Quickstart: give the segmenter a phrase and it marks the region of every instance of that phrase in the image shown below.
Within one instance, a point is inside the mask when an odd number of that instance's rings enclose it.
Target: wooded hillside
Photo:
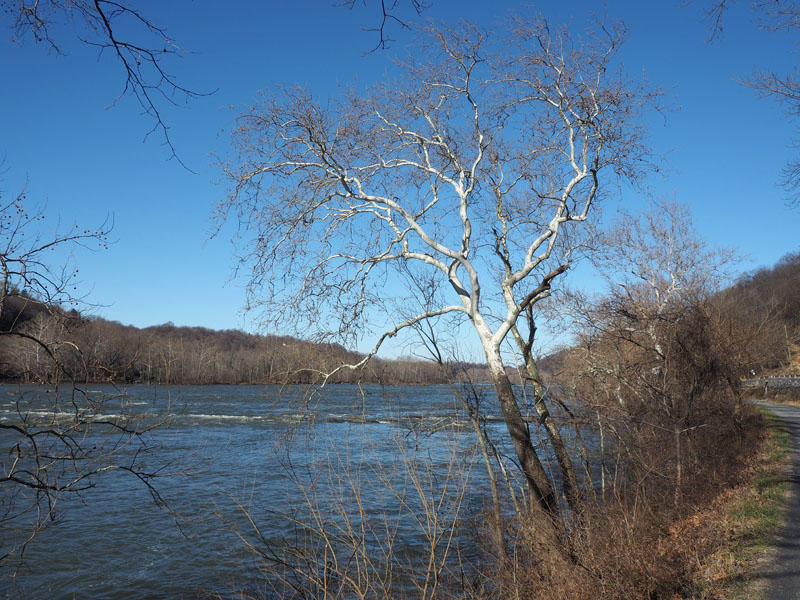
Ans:
[[[45,305],[25,296],[8,297],[0,322],[1,331],[13,333],[3,336],[0,346],[0,379],[25,382],[45,382],[67,378],[80,381],[153,382],[168,384],[225,384],[308,383],[318,380],[323,371],[329,371],[341,364],[358,362],[362,356],[337,344],[318,344],[286,336],[254,335],[235,330],[217,331],[199,327],[177,327],[169,323],[142,329]],[[448,378],[440,366],[428,361],[407,359],[389,360],[374,359],[363,371],[342,370],[330,381],[338,383],[426,384],[446,382]],[[483,368],[464,365],[474,378],[483,378]]]
[[[740,366],[738,377],[775,373],[800,372],[800,252],[786,254],[773,267],[764,267],[740,276],[734,284],[721,291],[712,299],[720,324],[724,324],[726,331],[722,332],[728,342],[728,350],[739,354],[735,359]],[[563,348],[539,360],[542,373],[552,376],[564,370],[569,358],[577,348]]]
[[[772,268],[762,268],[744,275],[732,286],[722,293],[722,299],[742,328],[754,330],[752,352],[753,370],[759,373],[774,371],[786,372],[793,369],[800,373],[800,252],[786,254]]]
[[[318,344],[286,336],[248,334],[237,330],[216,331],[199,327],[177,327],[169,323],[142,329],[49,306],[19,293],[6,298],[0,321],[0,331],[14,333],[4,336],[0,345],[0,380],[43,383],[65,375],[80,381],[146,382],[200,384],[308,383],[318,379],[322,371],[328,371],[341,364],[357,362],[362,356],[337,344]],[[742,276],[736,283],[718,294],[718,306],[732,318],[727,321],[734,324],[730,335],[747,336],[747,355],[739,363],[758,373],[791,370],[800,371],[800,253],[786,254],[774,267],[760,269]],[[374,359],[364,371],[342,371],[331,381],[397,384],[445,383],[449,378],[440,366],[424,360],[390,360]],[[551,374],[559,371],[569,350],[562,350],[540,360],[542,371]],[[487,380],[485,368],[474,365],[461,365],[460,370],[476,380]],[[48,354],[53,351],[57,365]]]

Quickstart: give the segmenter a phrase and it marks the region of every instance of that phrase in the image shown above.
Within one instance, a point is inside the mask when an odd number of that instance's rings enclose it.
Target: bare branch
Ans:
[[[529,491],[530,509],[553,516],[559,511],[554,488],[538,456],[506,372],[501,347],[523,314],[536,318],[535,305],[546,297],[592,236],[590,221],[608,177],[635,178],[647,164],[648,152],[639,120],[641,112],[657,101],[658,93],[623,76],[614,60],[625,33],[623,26],[598,27],[595,37],[577,40],[565,29],[554,30],[541,18],[512,17],[498,33],[467,24],[457,30],[429,28],[423,31],[418,53],[399,65],[403,75],[374,88],[347,90],[340,99],[321,102],[304,90],[282,90],[246,112],[232,136],[238,156],[221,167],[231,189],[219,209],[220,219],[235,218],[244,246],[241,265],[250,268],[250,295],[274,326],[343,339],[360,337],[366,327],[382,322],[381,312],[388,311],[391,323],[409,311],[405,294],[418,295],[421,289],[443,289],[420,312],[384,332],[361,363],[336,369],[360,367],[391,337],[446,313],[458,314],[472,325],[484,352],[510,436]],[[541,536],[557,535],[544,526]]]
[[[388,36],[388,27],[393,24],[405,29],[409,29],[409,23],[397,14],[398,5],[408,3],[418,17],[432,4],[423,0],[377,0],[380,7],[380,14],[379,23],[373,27],[364,27],[363,31],[378,33],[378,41],[376,45],[369,53],[379,50],[386,50],[394,40]],[[372,4],[372,0],[339,0],[332,5],[336,6],[345,7],[351,10],[358,4],[366,7]]]
[[[166,29],[158,25],[142,12],[124,0],[52,0],[45,2],[34,0],[11,0],[4,9],[14,20],[13,28],[19,41],[23,41],[29,34],[36,42],[46,44],[57,53],[61,53],[61,42],[52,36],[51,25],[70,21],[78,26],[77,36],[83,43],[97,48],[101,56],[108,49],[118,62],[124,74],[122,90],[112,102],[112,106],[125,95],[132,96],[153,124],[144,139],[155,132],[159,133],[172,158],[188,169],[177,152],[169,132],[169,126],[163,115],[164,105],[181,106],[193,99],[215,93],[193,90],[178,82],[166,69],[165,64],[170,58],[182,56],[185,52],[169,34]],[[133,30],[124,37],[120,37],[120,30]],[[138,37],[144,41],[134,41]]]

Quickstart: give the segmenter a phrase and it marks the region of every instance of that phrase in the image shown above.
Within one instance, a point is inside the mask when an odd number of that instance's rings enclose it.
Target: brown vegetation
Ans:
[[[597,427],[601,442],[598,454],[586,462],[580,503],[571,503],[574,511],[561,514],[559,541],[570,562],[547,570],[541,568],[541,554],[532,549],[528,534],[537,524],[525,518],[518,520],[505,559],[493,577],[497,597],[542,598],[664,599],[714,597],[700,586],[699,565],[724,542],[723,529],[713,518],[719,502],[745,477],[764,430],[762,419],[750,404],[743,401],[738,379],[758,356],[753,347],[746,347],[756,336],[753,313],[748,314],[749,323],[739,322],[740,314],[729,310],[732,295],[718,291],[731,255],[708,247],[693,233],[686,210],[674,204],[660,204],[644,216],[623,215],[620,224],[604,238],[605,249],[597,264],[610,283],[607,294],[595,299],[573,293],[571,317],[580,326],[577,344],[547,362],[559,371],[548,379],[552,393],[570,401],[576,417]]]
[[[732,286],[720,294],[721,307],[730,317],[729,322],[736,325],[728,334],[738,336],[747,335],[747,343],[736,346],[749,352],[744,361],[759,376],[775,372],[785,373],[794,371],[800,374],[800,355],[796,352],[800,341],[800,252],[786,254],[773,268],[762,268],[743,276]]]
[[[0,347],[0,380],[41,383],[64,379],[92,382],[187,384],[266,384],[313,383],[340,364],[356,362],[363,356],[338,344],[326,343],[318,344],[288,336],[254,335],[235,330],[217,331],[199,327],[177,327],[169,323],[141,329],[94,317],[84,317],[75,310],[65,311],[17,294],[9,300],[0,320],[0,333],[12,331],[33,337],[9,336]],[[440,368],[429,361],[410,359],[385,360],[375,359],[363,370],[338,372],[329,383],[375,383],[398,385],[445,383],[447,379]],[[475,365],[464,365],[475,378],[486,379],[485,369]],[[52,351],[55,362],[45,351],[42,344]]]

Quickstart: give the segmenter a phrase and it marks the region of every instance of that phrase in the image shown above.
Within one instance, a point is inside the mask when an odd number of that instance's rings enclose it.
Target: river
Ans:
[[[468,523],[479,517],[486,503],[486,472],[475,449],[475,435],[450,387],[331,386],[308,398],[308,389],[296,386],[89,386],[84,389],[97,404],[92,416],[95,420],[112,420],[132,414],[140,425],[160,424],[135,443],[115,449],[115,462],[126,465],[136,455],[147,471],[160,475],[151,482],[170,508],[157,506],[147,487],[129,473],[113,471],[94,478],[95,486],[80,494],[61,495],[55,520],[27,545],[22,562],[7,559],[2,565],[6,597],[47,598],[179,598],[208,592],[231,598],[240,593],[268,595],[258,553],[282,552],[286,544],[309,544],[308,533],[297,526],[315,507],[333,530],[349,519],[361,526],[368,552],[380,554],[391,534],[394,551],[406,561],[425,551],[426,537],[414,514],[425,514],[424,523],[432,522],[424,507],[437,505],[437,529],[455,519]],[[2,385],[0,389],[0,425],[18,423],[22,417],[39,422],[69,418],[71,391],[62,392],[53,417],[53,392],[46,387]],[[502,441],[504,428],[491,387],[477,386],[491,435]],[[0,520],[0,532],[6,545],[26,534],[25,518]],[[0,429],[3,469],[7,471],[15,438],[12,431]],[[120,436],[107,433],[90,433],[81,443],[111,446]],[[0,490],[6,506],[15,487],[6,483]],[[12,568],[18,571],[13,581],[7,577]]]

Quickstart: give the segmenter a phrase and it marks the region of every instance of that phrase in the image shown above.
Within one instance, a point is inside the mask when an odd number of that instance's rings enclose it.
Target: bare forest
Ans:
[[[342,363],[359,361],[362,356],[334,343],[319,344],[289,336],[257,335],[236,331],[215,331],[198,327],[178,327],[166,324],[145,328],[127,326],[100,318],[83,316],[76,310],[63,310],[26,296],[12,295],[7,300],[0,324],[3,332],[21,335],[7,335],[0,351],[0,379],[11,382],[27,383],[82,382],[185,384],[199,385],[220,384],[305,384],[319,382],[323,375]],[[446,383],[450,380],[441,366],[431,361],[412,357],[407,359],[375,360],[361,372],[343,372],[332,378],[331,383],[378,383],[386,385],[412,385]],[[485,369],[479,365],[456,365],[460,371],[468,371],[475,380],[486,379]]]
[[[716,560],[732,536],[719,507],[749,479],[768,436],[766,422],[744,386],[752,377],[800,372],[800,253],[787,253],[776,265],[742,274],[740,255],[703,238],[687,202],[654,200],[636,211],[620,205],[622,190],[646,196],[650,178],[663,168],[648,128],[665,111],[666,95],[641,72],[628,72],[622,53],[630,31],[612,19],[563,27],[528,9],[506,15],[493,26],[406,23],[404,9],[421,16],[429,3],[382,2],[374,53],[388,50],[394,26],[413,35],[413,46],[371,83],[340,84],[328,97],[300,84],[266,89],[231,120],[226,148],[212,157],[218,185],[211,237],[230,235],[236,253],[233,276],[245,289],[247,309],[259,316],[263,334],[162,324],[140,329],[95,316],[78,279],[76,253],[106,249],[114,227],[108,220],[93,228],[48,221],[43,207],[33,208],[24,191],[0,203],[0,382],[10,384],[0,429],[8,448],[0,462],[0,526],[16,527],[14,540],[0,547],[0,565],[21,572],[27,545],[60,518],[60,498],[83,499],[111,473],[130,475],[181,528],[202,512],[169,503],[170,469],[188,480],[202,472],[180,464],[187,449],[171,454],[170,444],[204,434],[214,421],[232,448],[241,435],[278,449],[288,499],[253,500],[267,460],[262,452],[246,468],[256,473],[247,500],[225,488],[228,510],[213,501],[216,518],[257,564],[261,598],[397,599],[722,599],[717,582],[730,575]],[[122,95],[133,99],[177,166],[185,166],[170,132],[165,106],[204,97],[167,73],[163,62],[184,52],[168,33],[127,2],[5,3],[14,31],[60,50],[49,19],[68,18],[80,28],[80,40],[112,55],[125,77]],[[125,389],[133,384],[291,386],[294,397],[276,386],[248,399],[247,414],[193,414],[190,401],[173,413],[172,397],[144,402],[129,404]],[[796,107],[796,81],[765,71],[744,83]],[[368,458],[351,453],[338,426],[353,426],[360,450],[391,432],[396,446]],[[379,387],[429,385],[411,410]],[[360,384],[376,384],[377,398],[402,414],[367,418],[368,394]],[[342,409],[322,423],[338,433],[327,439],[315,419],[331,392]],[[713,35],[720,34],[729,2],[711,5]],[[125,40],[119,23],[133,23],[149,44]],[[790,161],[783,183],[796,192],[798,167]],[[362,413],[351,419],[332,384],[354,404]],[[402,358],[382,358],[391,342],[409,350]],[[90,391],[83,382],[118,384]]]

